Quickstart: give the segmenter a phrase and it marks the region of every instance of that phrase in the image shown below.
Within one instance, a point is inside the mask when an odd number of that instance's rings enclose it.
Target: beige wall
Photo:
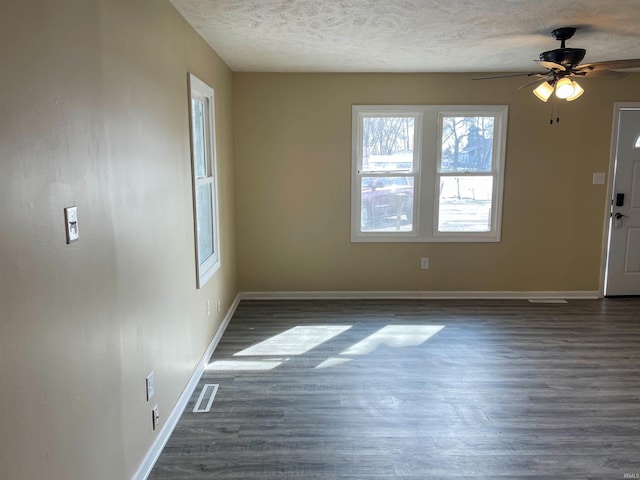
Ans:
[[[599,287],[601,250],[606,201],[606,186],[592,184],[592,172],[608,172],[613,101],[640,101],[640,75],[617,81],[584,80],[585,95],[577,101],[561,106],[559,125],[549,125],[551,106],[538,101],[527,89],[517,90],[526,78],[474,82],[466,74],[274,74],[234,73],[234,90],[240,291],[596,291]],[[509,104],[502,239],[501,243],[453,243],[367,244],[350,242],[351,105],[357,104]],[[430,257],[430,270],[422,271],[419,267],[419,258]]]
[[[147,0],[22,0],[3,4],[0,27],[0,336],[0,477],[10,479],[126,479],[135,471],[156,435],[151,430],[151,405],[157,401],[163,421],[169,413],[223,318],[215,310],[216,299],[222,300],[224,314],[237,294],[233,176],[231,72],[208,46],[187,25],[167,1]],[[222,267],[202,291],[196,291],[188,130],[187,74],[190,70],[215,88],[217,104]],[[65,245],[63,207],[78,206],[80,242]],[[154,370],[157,395],[150,404],[145,399],[145,376]],[[209,298],[214,306],[211,318],[206,317],[205,302]]]

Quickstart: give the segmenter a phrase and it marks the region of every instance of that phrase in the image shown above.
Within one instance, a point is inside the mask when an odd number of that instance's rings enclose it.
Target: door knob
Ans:
[[[614,216],[614,227],[617,229],[621,228],[622,224],[624,218],[629,218],[629,217],[619,212],[617,212]]]

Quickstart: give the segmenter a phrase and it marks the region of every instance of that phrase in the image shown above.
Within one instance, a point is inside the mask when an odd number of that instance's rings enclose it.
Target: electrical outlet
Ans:
[[[153,396],[155,391],[154,382],[154,372],[151,372],[146,378],[146,393],[147,401],[149,401]]]
[[[221,311],[221,301],[219,298],[217,301],[217,312],[220,313]]]
[[[428,269],[429,267],[429,258],[421,258],[421,269]]]
[[[153,407],[152,412],[152,428],[154,432],[159,426],[160,419],[159,414],[159,409],[157,404]]]
[[[211,314],[211,304],[210,300],[207,300],[206,303],[206,312],[207,316],[210,316]]]

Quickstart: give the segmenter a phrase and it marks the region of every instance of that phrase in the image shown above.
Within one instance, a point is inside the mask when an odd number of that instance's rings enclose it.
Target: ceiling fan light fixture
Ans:
[[[567,101],[572,101],[578,98],[584,93],[584,89],[575,81],[573,81],[574,90],[573,94],[566,98]]]
[[[574,95],[576,89],[572,80],[566,77],[562,77],[557,83],[555,89],[555,93],[558,98],[562,99],[566,99]]]
[[[543,102],[547,102],[554,90],[554,87],[550,83],[545,81],[536,87],[533,91],[534,95]]]

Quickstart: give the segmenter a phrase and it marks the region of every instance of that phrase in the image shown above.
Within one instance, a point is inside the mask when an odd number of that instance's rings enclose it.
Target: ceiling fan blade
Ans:
[[[502,74],[491,76],[472,78],[472,80],[482,80],[495,79],[512,77],[523,76],[541,76],[545,75],[545,73],[535,72],[531,72],[529,73],[520,73],[506,74]]]
[[[628,69],[635,68],[640,68],[640,59],[626,59],[624,60],[617,60],[598,62],[586,64],[579,65],[574,68],[575,71],[585,71],[608,70]]]
[[[626,77],[631,74],[627,72],[616,71],[610,70],[598,70],[588,71],[589,70],[582,72],[582,74],[579,73],[580,76],[584,75],[584,77],[589,78],[603,79],[610,80],[617,80]]]
[[[544,68],[552,70],[566,71],[566,67],[560,64],[548,61],[540,60],[534,60],[534,61]]]
[[[543,81],[547,81],[553,78],[553,76],[551,75],[545,75],[538,78],[537,78],[526,83],[518,87],[518,89],[521,89],[534,84],[539,83]]]

